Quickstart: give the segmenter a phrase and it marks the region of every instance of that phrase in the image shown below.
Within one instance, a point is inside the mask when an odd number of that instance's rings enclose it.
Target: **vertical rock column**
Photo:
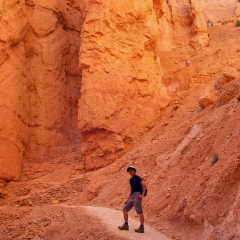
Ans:
[[[156,17],[158,23],[159,29],[159,36],[158,40],[159,44],[158,49],[160,51],[169,51],[173,49],[173,39],[174,37],[172,16],[169,5],[167,4],[170,3],[163,0],[154,0],[153,3],[154,8]]]
[[[208,45],[209,44],[209,40],[207,24],[205,19],[203,15],[203,11],[202,7],[201,2],[200,2],[196,0],[192,0],[191,3],[191,9],[193,21],[192,32],[193,35],[190,41],[190,43],[195,49],[200,48]]]
[[[68,111],[64,111],[65,103],[65,90],[66,86],[65,69],[65,60],[64,56],[69,48],[67,37],[62,27],[58,22],[57,14],[59,10],[58,1],[51,1],[49,2],[37,0],[35,5],[28,5],[27,12],[30,25],[24,39],[25,41],[28,70],[28,75],[30,82],[31,106],[30,107],[31,112],[30,125],[31,137],[29,145],[28,157],[31,159],[38,159],[43,157],[49,147],[54,146],[55,144],[54,138],[61,143],[63,140],[61,129],[63,128],[65,114],[68,115]]]
[[[160,61],[157,55],[157,39],[159,35],[158,25],[152,0],[135,0],[131,1],[125,0],[120,1],[104,0],[98,0],[90,3],[84,2],[82,5],[82,11],[85,15],[85,20],[82,29],[80,47],[80,68],[82,71],[82,81],[81,98],[79,102],[79,126],[82,136],[81,152],[85,160],[86,169],[96,169],[107,165],[123,155],[141,135],[153,127],[156,120],[160,114],[160,110],[168,104],[168,97],[165,88],[161,82],[160,65]]]
[[[70,143],[70,131],[77,131],[77,112],[80,89],[81,76],[78,66],[79,39],[81,28],[81,17],[78,1],[74,1],[68,2],[60,0],[53,0],[49,1],[41,0],[28,1],[26,9],[29,25],[24,39],[28,72],[28,76],[30,84],[29,92],[31,105],[30,108],[30,122],[29,126],[31,135],[29,144],[29,148],[27,158],[34,160],[34,159],[45,161],[45,157],[51,147],[62,146]]]
[[[162,42],[161,49],[166,51],[178,46],[184,46],[189,43],[195,48],[200,48],[208,45],[209,40],[206,21],[203,14],[203,10],[201,1],[191,0],[171,0],[164,2],[158,0],[154,0],[155,4],[159,2],[160,9],[163,15],[163,17],[159,20],[161,36],[164,36],[159,40]],[[168,41],[165,40],[167,36]]]
[[[28,81],[25,70],[25,54],[24,45],[22,40],[27,24],[24,12],[25,12],[25,1],[23,0],[18,1],[10,0],[2,0],[0,3],[0,24],[1,28],[0,35],[0,182],[10,180],[16,180],[20,178],[23,157],[29,137],[28,128],[29,108]]]

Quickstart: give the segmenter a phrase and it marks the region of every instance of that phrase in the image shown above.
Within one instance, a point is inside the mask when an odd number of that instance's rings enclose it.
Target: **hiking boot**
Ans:
[[[141,226],[137,229],[135,229],[135,232],[140,233],[144,233],[144,226],[140,225]]]
[[[127,230],[129,230],[129,226],[128,225],[124,223],[122,226],[118,226],[118,229],[123,230],[129,231]]]

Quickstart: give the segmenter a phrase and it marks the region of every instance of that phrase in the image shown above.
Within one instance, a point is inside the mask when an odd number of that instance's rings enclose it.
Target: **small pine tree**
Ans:
[[[240,27],[240,20],[237,20],[236,23],[236,27]]]

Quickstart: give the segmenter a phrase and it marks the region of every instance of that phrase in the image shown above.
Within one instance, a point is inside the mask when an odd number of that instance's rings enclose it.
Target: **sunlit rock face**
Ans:
[[[111,163],[120,157],[131,148],[139,138],[153,127],[157,119],[162,116],[162,110],[169,104],[169,97],[162,83],[162,75],[172,71],[169,82],[177,81],[175,63],[173,59],[165,64],[163,54],[183,47],[190,47],[195,50],[209,46],[209,34],[211,30],[206,23],[209,18],[214,24],[221,25],[222,21],[233,22],[233,17],[238,16],[239,4],[234,0],[224,1],[168,0],[111,1],[95,0],[49,0],[0,0],[0,99],[0,179],[15,180],[20,178],[23,160],[34,161],[46,161],[50,147],[66,145],[74,141],[72,137],[78,130],[82,136],[81,153],[84,158],[86,169],[96,169]],[[187,86],[190,82],[180,74],[181,78],[181,86]]]
[[[153,6],[153,1],[145,1],[141,0],[129,1],[126,0],[117,2],[108,0],[109,1],[95,1],[94,4],[85,4],[83,12],[86,13],[81,35],[80,62],[80,68],[82,71],[82,81],[81,98],[79,102],[79,128],[82,134],[82,142],[81,151],[85,159],[85,164],[87,169],[93,169],[108,165],[123,154],[129,149],[136,139],[151,128],[160,114],[161,108],[164,108],[168,103],[168,97],[165,88],[161,82],[160,59],[157,53],[159,30],[156,15]]]

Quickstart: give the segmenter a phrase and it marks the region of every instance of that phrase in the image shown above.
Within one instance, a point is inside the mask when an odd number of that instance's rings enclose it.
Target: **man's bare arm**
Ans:
[[[143,189],[142,196],[142,198],[145,194],[146,190],[146,183],[143,181],[141,181],[142,189]]]

